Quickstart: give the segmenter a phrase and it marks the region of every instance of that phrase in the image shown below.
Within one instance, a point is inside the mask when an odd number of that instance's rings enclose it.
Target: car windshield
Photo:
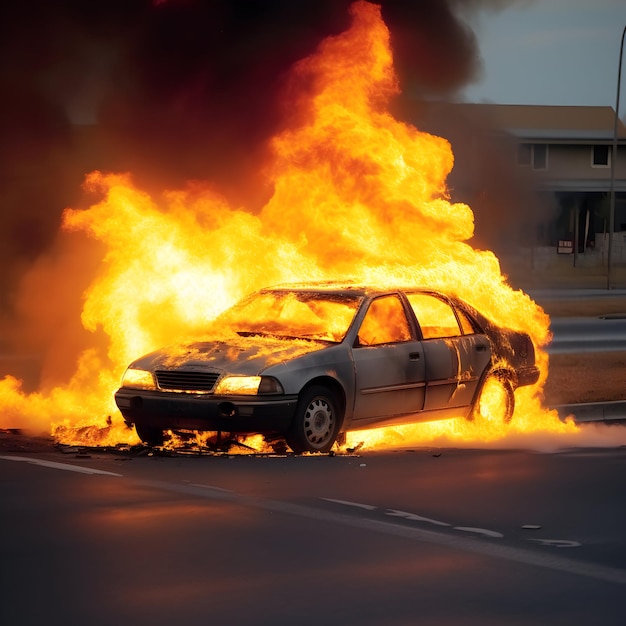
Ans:
[[[317,340],[335,342],[342,342],[362,299],[358,296],[302,291],[275,290],[258,292],[250,296],[222,314],[216,321],[229,327],[240,335],[267,335],[295,339]]]

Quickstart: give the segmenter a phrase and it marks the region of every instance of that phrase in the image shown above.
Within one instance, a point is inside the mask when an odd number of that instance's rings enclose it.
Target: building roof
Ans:
[[[521,139],[551,140],[567,142],[574,141],[580,142],[611,141],[614,135],[615,112],[612,106],[555,106],[533,105],[465,104],[458,104],[470,117],[479,116],[484,123],[489,123],[494,127],[504,130]],[[626,127],[618,118],[617,123],[617,139],[626,139]]]

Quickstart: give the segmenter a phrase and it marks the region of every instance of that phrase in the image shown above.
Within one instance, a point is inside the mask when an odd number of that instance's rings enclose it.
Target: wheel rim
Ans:
[[[478,413],[483,420],[492,423],[500,423],[510,421],[510,396],[504,382],[495,376],[491,376],[486,380],[481,392],[478,405]]]
[[[324,446],[332,437],[334,428],[335,420],[333,409],[329,402],[323,398],[314,398],[307,407],[304,417],[304,433],[307,440],[313,447],[320,448]]]

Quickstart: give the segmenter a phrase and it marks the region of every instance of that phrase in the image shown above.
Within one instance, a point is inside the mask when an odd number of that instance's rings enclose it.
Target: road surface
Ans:
[[[43,447],[39,450],[0,451],[0,494],[3,510],[0,520],[0,623],[7,626],[33,624],[186,624],[344,625],[349,624],[525,625],[529,624],[622,626],[626,621],[626,498],[626,448],[576,449],[549,454],[521,451],[426,449],[360,455],[284,457],[232,456],[177,457],[95,453],[65,454]]]

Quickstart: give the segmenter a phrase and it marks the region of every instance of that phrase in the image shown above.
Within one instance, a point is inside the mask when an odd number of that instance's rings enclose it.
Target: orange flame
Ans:
[[[64,237],[79,236],[99,241],[103,254],[84,296],[81,321],[94,338],[93,345],[81,350],[71,379],[47,385],[35,394],[24,393],[13,376],[0,381],[0,404],[5,426],[51,426],[61,440],[72,440],[72,430],[56,428],[60,425],[78,427],[102,423],[98,442],[137,441],[133,431],[124,428],[112,398],[125,366],[137,356],[203,329],[216,314],[253,289],[279,282],[347,278],[382,284],[422,284],[456,293],[497,322],[529,333],[534,340],[543,376],[536,387],[517,390],[517,410],[508,431],[573,432],[577,429],[540,405],[549,361],[543,348],[549,340],[549,317],[524,293],[509,287],[493,252],[475,250],[466,242],[473,236],[473,213],[467,205],[449,202],[445,181],[454,164],[450,143],[397,120],[388,112],[388,103],[398,90],[387,28],[381,18],[379,6],[358,0],[351,6],[352,24],[346,32],[323,41],[316,52],[295,66],[293,78],[297,86],[289,127],[271,140],[272,159],[265,169],[275,191],[259,215],[234,207],[207,185],[194,184],[183,190],[166,192],[157,200],[134,186],[130,175],[93,172],[86,177],[86,190],[101,194],[101,200],[86,210],[67,209],[63,216]],[[507,430],[498,424],[481,431],[476,424],[456,421],[352,434],[348,443],[370,446],[394,445],[399,441],[501,440]],[[40,281],[70,281],[76,266],[59,277],[54,263],[41,269]],[[47,355],[53,372],[55,361],[66,357],[56,353]]]

